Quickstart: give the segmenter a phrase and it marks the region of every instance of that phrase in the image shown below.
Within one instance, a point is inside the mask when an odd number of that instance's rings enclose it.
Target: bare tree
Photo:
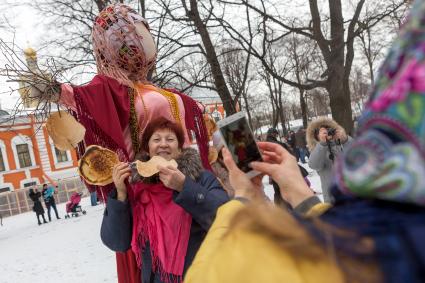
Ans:
[[[221,58],[223,68],[223,72],[225,76],[226,81],[233,95],[233,101],[243,101],[243,103],[239,103],[244,106],[248,116],[250,126],[252,127],[252,120],[251,111],[252,103],[248,103],[249,87],[250,83],[256,78],[252,75],[249,75],[250,61],[251,55],[235,48],[230,44],[225,44],[230,47],[223,49],[223,54]]]
[[[198,6],[198,1],[194,0],[188,0],[188,4],[186,0],[181,0],[183,6],[185,10],[186,15],[195,28],[195,32],[199,34],[201,38],[203,45],[206,58],[209,64],[211,69],[211,73],[218,93],[223,103],[227,116],[236,112],[236,108],[225,80],[215,47],[212,40],[207,26],[209,14],[208,13],[204,19],[202,16]],[[212,4],[207,11],[208,12],[213,9]]]
[[[365,28],[371,28],[377,25],[384,19],[390,16],[407,5],[404,0],[379,1],[367,4],[374,7],[374,13],[366,16],[362,12],[365,5],[365,0],[358,0],[355,5],[352,1],[343,2],[347,5],[352,4],[353,14],[348,20],[344,20],[342,0],[328,0],[328,14],[322,12],[319,8],[319,0],[309,0],[309,18],[305,21],[300,20],[298,16],[294,17],[285,17],[277,12],[277,6],[284,11],[284,4],[270,1],[262,1],[258,4],[248,0],[240,0],[236,1],[218,0],[221,2],[237,6],[246,6],[259,15],[260,19],[258,25],[261,29],[263,42],[275,42],[292,33],[308,38],[317,45],[326,68],[322,75],[314,79],[310,78],[301,84],[291,78],[274,73],[266,61],[267,53],[266,44],[262,44],[262,48],[256,49],[252,47],[251,52],[275,78],[291,86],[308,90],[319,87],[325,88],[329,95],[333,118],[346,128],[349,133],[353,126],[350,96],[349,80],[355,54],[354,41]],[[272,32],[280,29],[280,33]]]
[[[355,68],[354,72],[353,72],[350,85],[351,87],[351,92],[352,100],[355,106],[355,111],[356,111],[358,115],[363,109],[363,107],[367,100],[369,95],[369,91],[372,84],[368,83],[363,72],[361,68]]]
[[[300,87],[314,72],[320,72],[322,66],[317,64],[317,49],[313,43],[308,39],[295,34],[293,34],[289,37],[283,39],[285,49],[290,66],[290,72],[299,86],[296,88],[299,94],[299,104],[304,127],[306,128],[308,123],[308,112],[306,100],[306,94],[307,92],[304,88]]]

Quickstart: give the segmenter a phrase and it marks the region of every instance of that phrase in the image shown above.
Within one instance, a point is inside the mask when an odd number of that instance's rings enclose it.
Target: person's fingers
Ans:
[[[273,163],[278,163],[278,164],[282,162],[283,158],[275,153],[273,152],[271,152],[265,151],[262,156],[264,161],[266,162]]]
[[[250,167],[254,170],[262,173],[268,175],[272,175],[274,171],[275,165],[264,162],[251,162],[250,165]]]
[[[161,174],[159,176],[160,181],[165,185],[168,185],[168,180],[170,179],[166,176]]]
[[[223,160],[228,171],[232,171],[238,169],[236,164],[235,163],[231,154],[227,148],[223,148],[222,150]]]
[[[118,168],[116,172],[116,173],[118,176],[122,176],[124,174],[131,173],[131,169],[129,167],[125,167],[120,169]]]
[[[126,179],[130,176],[130,173],[126,173],[126,174],[121,175],[118,180],[120,183],[124,183]]]
[[[257,144],[260,149],[260,150],[267,151],[276,151],[277,148],[281,147],[281,146],[275,143],[267,142],[257,142]]]
[[[173,173],[175,171],[169,168],[164,166],[158,165],[157,168],[158,169],[160,173],[167,175],[169,175]]]
[[[275,143],[265,142],[259,142],[258,145],[260,149],[264,152],[272,152],[279,156],[283,157],[283,158],[289,154],[291,154],[280,145]]]
[[[178,169],[171,165],[167,165],[166,169],[167,168],[170,169],[172,171],[177,171]]]
[[[129,166],[128,165],[128,164],[123,162],[119,163],[113,167],[116,167],[117,169],[121,169]]]
[[[118,168],[120,167],[120,163],[116,164],[113,166],[113,174],[115,174],[116,173]]]

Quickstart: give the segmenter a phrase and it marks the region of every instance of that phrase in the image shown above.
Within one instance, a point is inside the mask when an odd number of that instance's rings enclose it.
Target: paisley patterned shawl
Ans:
[[[416,1],[409,17],[401,30],[380,70],[379,76],[372,91],[371,96],[359,121],[357,137],[352,145],[338,161],[336,168],[336,175],[335,184],[343,193],[362,197],[425,205],[425,1]]]

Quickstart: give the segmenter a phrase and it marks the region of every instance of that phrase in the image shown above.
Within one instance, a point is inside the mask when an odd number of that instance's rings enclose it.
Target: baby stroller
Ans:
[[[66,205],[66,213],[65,218],[76,217],[78,217],[80,211],[83,215],[87,214],[85,210],[82,210],[81,206],[79,204],[81,200],[82,193],[78,193],[76,192],[72,194],[70,200]],[[68,214],[71,213],[71,216]]]

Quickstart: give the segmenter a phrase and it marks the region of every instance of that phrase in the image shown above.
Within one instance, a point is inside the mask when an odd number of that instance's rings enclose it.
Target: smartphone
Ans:
[[[240,170],[247,174],[247,176],[251,178],[260,174],[260,172],[253,170],[249,167],[249,163],[255,161],[262,161],[261,154],[255,140],[251,129],[250,129],[248,121],[244,112],[239,112],[237,113],[217,122],[217,125],[222,136],[224,142],[226,146],[231,153],[235,162]]]

